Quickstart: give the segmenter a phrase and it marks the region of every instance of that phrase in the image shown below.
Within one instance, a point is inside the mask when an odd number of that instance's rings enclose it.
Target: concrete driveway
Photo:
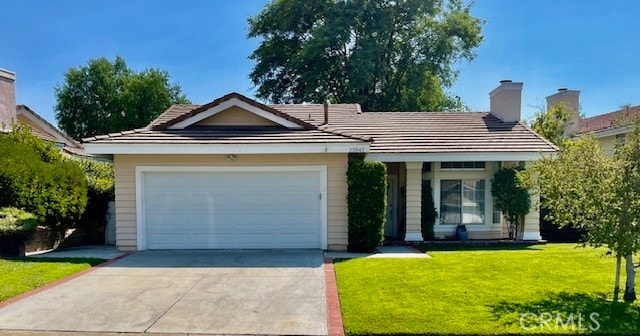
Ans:
[[[198,333],[219,334],[272,334],[327,335],[327,314],[322,251],[316,250],[273,251],[269,250],[249,251],[201,251],[143,251],[124,258],[109,266],[94,271],[0,309],[0,329],[102,332]]]

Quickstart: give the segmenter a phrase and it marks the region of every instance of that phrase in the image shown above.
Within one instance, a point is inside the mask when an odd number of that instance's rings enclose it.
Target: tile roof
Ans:
[[[635,120],[636,117],[640,115],[640,105],[626,108],[616,111],[592,117],[581,119],[578,124],[578,134],[584,134],[604,131],[632,124]]]
[[[191,111],[201,106],[202,105],[188,104],[175,104],[168,108],[147,126],[151,128],[156,126],[163,125],[174,119]]]
[[[323,125],[324,115],[322,104],[306,104],[288,105],[278,104],[267,107],[314,126],[318,130],[298,130],[259,128],[250,129],[214,127],[190,127],[183,130],[155,130],[151,127],[144,129],[84,139],[91,142],[164,143],[246,143],[348,141],[373,140],[370,149],[371,153],[435,153],[458,152],[552,152],[557,150],[556,146],[534,132],[527,126],[522,123],[506,123],[487,112],[362,112],[358,104],[333,104],[329,106],[329,125]],[[169,123],[173,119],[186,115],[193,115],[193,110],[203,110],[202,106],[194,105],[177,105],[170,108],[154,121],[150,126]]]
[[[289,115],[271,107],[260,103],[235,92],[232,92],[209,103],[190,109],[188,109],[188,105],[185,105],[181,113],[175,112],[171,108],[166,111],[150,124],[148,127],[154,130],[159,130],[166,129],[171,126],[198,114],[198,113],[206,111],[224,102],[232,99],[236,99],[285,119],[301,126],[306,129],[313,129],[313,126],[299,119],[294,118]]]
[[[521,123],[506,123],[489,113],[483,112],[368,112],[350,116],[329,118],[329,124],[320,128],[345,134],[362,135],[370,136],[374,140],[369,151],[373,153],[429,153],[464,152],[551,152],[557,149],[554,145],[534,132],[528,127]]]
[[[318,126],[322,129],[329,130],[340,134],[370,137],[374,140],[369,151],[373,153],[431,153],[454,152],[506,152],[539,151],[548,152],[557,150],[555,146],[521,123],[506,123],[487,112],[362,112],[359,104],[332,104],[329,108],[329,125],[320,126],[324,120],[323,104],[305,104],[303,105],[270,105],[273,107]]]

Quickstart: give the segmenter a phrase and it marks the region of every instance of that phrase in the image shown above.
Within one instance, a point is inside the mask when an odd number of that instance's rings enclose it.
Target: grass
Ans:
[[[90,258],[41,258],[25,257],[27,258],[4,259],[0,259],[0,301],[2,301],[60,279],[76,273],[106,261],[104,259]]]
[[[355,259],[336,262],[335,266],[345,329],[350,335],[391,334],[466,334],[579,333],[578,314],[582,315],[582,333],[595,333],[590,328],[598,327],[591,319],[590,313],[600,314],[592,317],[600,324],[596,333],[640,334],[640,304],[629,304],[611,301],[615,265],[613,257],[603,255],[605,250],[578,247],[574,244],[549,244],[547,245],[523,246],[460,247],[452,252],[450,247],[435,247],[443,251],[429,252],[431,259]],[[573,325],[566,323],[571,316],[575,319]],[[547,325],[543,322],[550,316],[554,318]]]

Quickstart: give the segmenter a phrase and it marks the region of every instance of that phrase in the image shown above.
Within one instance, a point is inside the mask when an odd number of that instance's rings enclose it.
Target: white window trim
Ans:
[[[480,180],[484,181],[484,204],[485,202],[484,211],[484,222],[480,223],[468,223],[446,224],[442,224],[438,221],[439,226],[444,227],[455,227],[458,225],[468,225],[473,227],[482,226],[486,226],[492,222],[492,219],[488,221],[487,214],[487,209],[489,208],[487,204],[488,200],[487,199],[487,189],[489,181],[485,178],[461,178],[454,177],[450,178],[443,178],[439,180],[439,185],[440,187],[443,180],[454,181],[458,181],[458,180],[462,182],[466,180]],[[438,213],[440,214],[441,205],[439,201],[438,207]],[[438,190],[439,196],[439,200],[441,199],[441,190]],[[465,192],[462,188],[461,193]],[[461,213],[462,217],[465,213]]]
[[[449,171],[453,171],[457,172],[462,171],[484,171],[487,169],[485,168],[441,168],[441,171],[445,172]]]
[[[244,109],[261,117],[291,129],[303,129],[304,127],[296,123],[247,103],[237,98],[232,98],[204,111],[182,121],[168,127],[168,129],[183,129],[189,126],[197,123],[216,114],[235,106]]]
[[[491,193],[490,182],[493,175],[493,171],[488,161],[486,164],[486,170],[480,171],[471,171],[467,170],[459,171],[444,171],[440,169],[439,163],[436,169],[429,173],[429,177],[432,186],[434,204],[440,216],[441,212],[441,194],[441,180],[451,180],[480,179],[485,180],[485,223],[469,224],[468,229],[472,231],[486,231],[499,230],[502,224],[493,223],[492,217],[493,209],[493,197]],[[453,224],[441,224],[438,217],[434,226],[434,232],[439,233],[449,233],[455,230],[457,225]]]
[[[328,247],[328,217],[327,212],[328,206],[327,183],[327,165],[303,165],[299,166],[135,166],[136,191],[136,228],[137,250],[147,250],[146,231],[146,226],[144,196],[143,190],[144,186],[144,174],[150,172],[253,172],[317,172],[320,184],[320,195],[321,199],[320,203],[321,249],[326,250]]]
[[[443,168],[442,165],[443,162],[439,162],[440,167],[440,171],[486,171],[487,169],[487,162],[485,161],[470,161],[466,160],[468,161],[457,161],[460,162],[484,162],[485,166],[486,167],[480,168]],[[443,161],[446,162],[453,162],[451,161]]]

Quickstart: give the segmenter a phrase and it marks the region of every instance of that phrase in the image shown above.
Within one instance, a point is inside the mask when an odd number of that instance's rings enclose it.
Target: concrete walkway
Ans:
[[[49,258],[88,258],[111,259],[118,257],[125,254],[125,252],[119,251],[115,246],[107,245],[96,245],[94,246],[84,246],[64,249],[60,250],[42,251],[30,253],[27,253],[27,256]]]
[[[93,271],[0,309],[0,329],[9,330],[99,332],[112,332],[180,334],[245,334],[327,335],[327,312],[322,252],[317,250],[271,251],[210,250],[192,251],[144,251],[125,257],[110,265]]]
[[[325,252],[325,257],[336,259],[370,258],[432,258],[427,254],[422,252],[412,247],[406,246],[379,246],[374,253],[361,253],[337,252],[329,251]]]

